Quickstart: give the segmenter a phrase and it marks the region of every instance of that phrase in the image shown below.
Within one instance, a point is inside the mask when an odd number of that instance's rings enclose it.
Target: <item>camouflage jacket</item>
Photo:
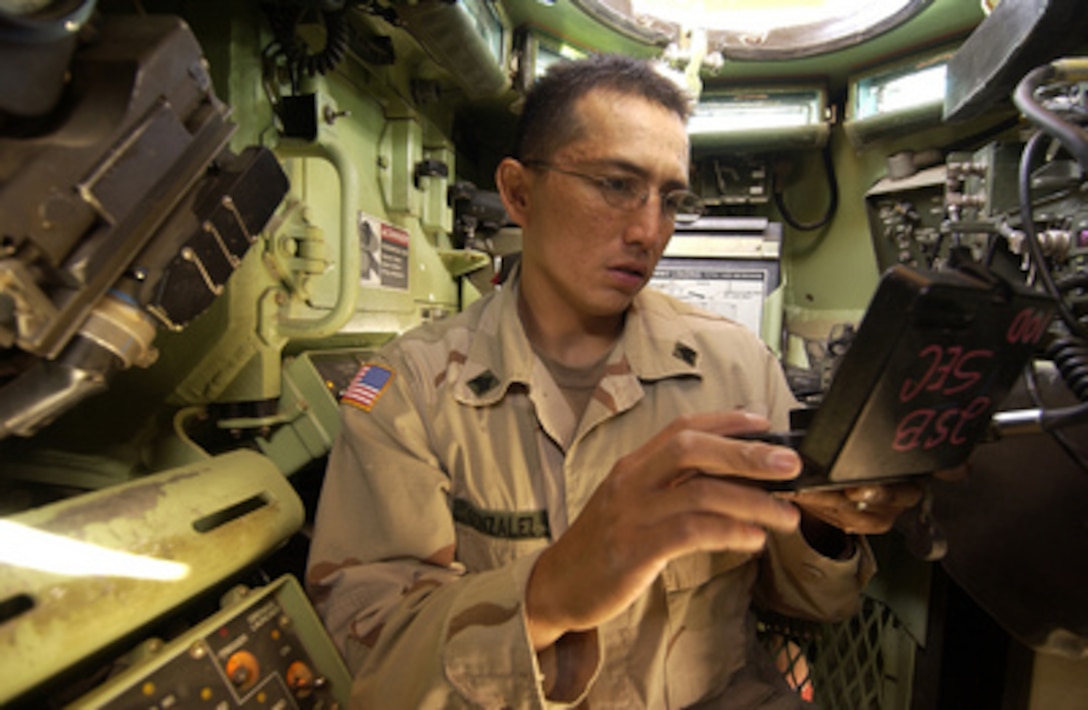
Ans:
[[[362,707],[547,707],[539,661],[530,644],[521,609],[527,580],[538,554],[567,528],[617,459],[635,449],[679,414],[733,408],[764,414],[783,429],[794,401],[775,359],[762,342],[741,326],[648,289],[635,298],[620,340],[581,420],[577,421],[547,369],[533,353],[516,313],[516,283],[481,300],[458,316],[413,330],[386,346],[359,374],[341,404],[343,428],[330,458],[317,515],[307,575],[308,591],[355,677],[352,702]],[[874,570],[867,546],[845,562],[821,557],[795,534],[772,537],[764,554],[696,554],[673,561],[637,603],[595,633],[567,635],[556,647],[579,680],[574,705],[587,700],[590,708],[680,707],[723,692],[750,707],[763,692],[747,680],[753,648],[752,593],[782,612],[812,618],[841,618],[856,610],[858,591]]]

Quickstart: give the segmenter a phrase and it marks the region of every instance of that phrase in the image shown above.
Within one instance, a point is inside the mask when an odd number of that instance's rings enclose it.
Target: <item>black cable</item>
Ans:
[[[1088,401],[1088,328],[1066,303],[1065,292],[1084,287],[1088,279],[1083,273],[1063,279],[1061,285],[1055,282],[1046,261],[1036,235],[1030,193],[1031,164],[1046,134],[1037,131],[1029,140],[1022,154],[1019,172],[1019,191],[1022,228],[1028,247],[1028,251],[1036,272],[1046,291],[1054,299],[1067,333],[1058,336],[1048,346],[1045,354],[1052,360],[1071,391],[1082,401]]]
[[[1082,169],[1088,171],[1088,133],[1078,126],[1066,121],[1036,101],[1034,93],[1039,86],[1058,77],[1058,69],[1050,63],[1030,71],[1018,84],[1013,95],[1014,103],[1026,117],[1041,129],[1054,137],[1075,157]]]
[[[1042,426],[1045,431],[1054,431],[1064,427],[1082,423],[1088,420],[1088,401],[1080,404],[1062,408],[1046,410],[1043,414],[1042,419]]]
[[[1031,197],[1031,176],[1032,164],[1042,142],[1048,135],[1040,131],[1031,136],[1022,153],[1019,168],[1019,191],[1021,228],[1024,233],[1030,258],[1047,294],[1055,301],[1062,320],[1073,335],[1079,338],[1088,340],[1088,330],[1070,310],[1055,283],[1047,264],[1035,229]]]
[[[1025,367],[1024,374],[1026,389],[1036,408],[1043,412],[1042,428],[1064,451],[1083,470],[1088,472],[1088,462],[1059,427],[1081,421],[1088,412],[1088,405],[1084,404],[1078,406],[1047,412],[1039,390],[1033,362],[1029,362]]]
[[[1060,428],[1084,421],[1088,415],[1088,330],[1066,303],[1062,290],[1082,287],[1083,278],[1065,279],[1061,288],[1055,283],[1038,240],[1034,222],[1031,183],[1032,165],[1045,138],[1049,136],[1056,138],[1068,152],[1074,156],[1083,169],[1088,170],[1088,142],[1082,129],[1066,122],[1034,100],[1034,91],[1043,83],[1055,77],[1056,69],[1048,65],[1032,71],[1019,82],[1013,97],[1015,105],[1041,129],[1031,136],[1022,152],[1018,177],[1021,225],[1028,247],[1028,253],[1046,293],[1054,299],[1063,324],[1069,332],[1069,336],[1056,338],[1048,348],[1047,354],[1068,386],[1083,403],[1077,406],[1045,411],[1034,378],[1034,369],[1029,366],[1025,373],[1029,392],[1041,411],[1043,428],[1083,470],[1088,470],[1088,461],[1072,444]]]
[[[986,247],[982,258],[982,262],[985,266],[990,267],[992,266],[997,253],[997,249],[1000,241],[997,234],[990,234],[987,239]]]
[[[1078,399],[1083,402],[1088,402],[1088,342],[1073,337],[1067,334],[1061,334],[1053,339],[1046,348],[1045,354],[1054,364],[1069,388]]]
[[[322,12],[322,17],[326,30],[326,37],[325,44],[320,52],[307,54],[302,64],[302,68],[312,76],[316,74],[326,74],[334,69],[342,60],[346,54],[348,42],[348,30],[345,11],[341,9],[337,11],[330,11]]]
[[[297,27],[306,11],[306,7],[292,7],[265,3],[261,6],[268,18],[278,52],[283,56],[295,84],[301,75],[326,74],[337,66],[346,54],[349,40],[345,9],[320,12],[326,32],[325,43],[321,50],[314,52],[297,36]]]
[[[811,231],[821,228],[830,222],[837,210],[839,197],[837,183],[830,146],[829,139],[822,151],[824,171],[827,178],[829,194],[828,206],[823,216],[815,222],[809,223],[801,223],[795,219],[785,204],[777,172],[775,174],[772,187],[772,195],[774,203],[785,222],[795,229],[802,231]]]

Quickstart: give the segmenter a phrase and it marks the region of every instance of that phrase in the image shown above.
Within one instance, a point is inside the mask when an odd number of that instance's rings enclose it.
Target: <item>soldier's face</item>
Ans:
[[[662,106],[637,96],[598,91],[585,96],[576,106],[585,129],[580,137],[558,150],[547,163],[558,169],[528,169],[529,196],[524,214],[523,283],[533,298],[543,298],[550,309],[564,310],[576,318],[612,318],[623,313],[650,277],[673,231],[673,222],[661,212],[661,194],[688,186],[688,143],[683,119]],[[649,190],[649,199],[643,204],[625,210],[610,204],[599,182],[559,170],[572,171],[595,178],[641,181]]]

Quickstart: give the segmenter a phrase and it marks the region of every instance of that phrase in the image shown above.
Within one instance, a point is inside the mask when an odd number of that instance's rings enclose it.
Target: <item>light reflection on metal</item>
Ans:
[[[0,519],[0,563],[71,577],[86,576],[118,577],[166,581],[173,581],[185,578],[191,572],[188,564],[115,550],[37,529],[26,525]]]

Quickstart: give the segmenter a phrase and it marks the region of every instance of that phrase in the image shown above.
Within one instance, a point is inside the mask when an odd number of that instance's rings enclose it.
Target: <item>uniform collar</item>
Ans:
[[[621,341],[623,349],[632,370],[640,380],[649,381],[684,376],[701,376],[701,347],[685,318],[676,310],[674,301],[656,290],[644,289],[636,297],[629,311]]]
[[[465,363],[455,387],[455,398],[466,404],[481,406],[498,402],[513,385],[529,385],[534,365],[535,357],[517,311],[519,280],[515,272],[501,290],[492,294],[484,305],[477,329],[469,345]],[[620,341],[610,357],[608,372],[615,374],[628,372],[641,381],[653,381],[672,377],[701,376],[699,343],[668,297],[655,291],[645,289],[636,296],[629,311]]]
[[[517,313],[518,281],[516,270],[498,291],[493,292],[482,306],[483,310],[469,345],[465,363],[455,387],[455,397],[463,403],[480,406],[494,403],[501,399],[514,383],[529,384],[533,363],[532,350]]]

